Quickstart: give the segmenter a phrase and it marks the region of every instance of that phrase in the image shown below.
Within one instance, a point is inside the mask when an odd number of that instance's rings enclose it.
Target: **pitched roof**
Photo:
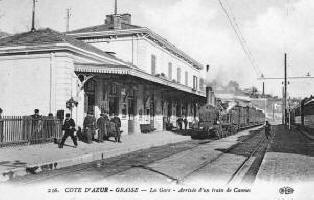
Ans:
[[[87,27],[71,31],[70,31],[66,33],[79,33],[92,32],[107,31],[114,30],[111,24],[101,24],[103,25],[99,25]],[[142,28],[142,27],[125,23],[121,23],[121,29],[124,30],[129,29],[133,29]]]
[[[82,41],[78,40],[73,37],[53,30],[48,28],[44,29],[40,29],[35,31],[26,32],[6,37],[0,39],[0,48],[2,47],[6,47],[29,46],[35,46],[47,44],[66,43],[68,43],[78,48],[109,58],[118,60],[116,57],[101,50],[93,46]]]
[[[68,32],[64,33],[70,35],[78,39],[82,39],[92,37],[110,37],[110,35],[114,34],[116,35],[133,34],[135,33],[146,34],[148,38],[161,46],[171,52],[178,56],[187,61],[191,64],[198,69],[203,69],[203,65],[198,62],[182,51],[176,47],[166,39],[147,28],[129,24],[125,23],[121,23],[121,29],[116,29],[112,28],[112,25],[108,24],[93,26],[75,30]]]

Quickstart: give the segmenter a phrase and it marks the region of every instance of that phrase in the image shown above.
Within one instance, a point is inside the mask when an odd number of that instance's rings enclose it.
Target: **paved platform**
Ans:
[[[314,140],[310,140],[309,138],[304,136],[299,130],[294,127],[290,130],[286,128],[282,125],[274,126],[274,135],[265,155],[259,171],[257,175],[257,183],[268,182],[276,183],[295,184],[309,182],[314,182]]]
[[[159,146],[171,143],[175,143],[184,141],[191,140],[189,136],[181,136],[168,131],[156,131],[148,134],[126,135],[121,138],[122,143],[116,143],[109,141],[102,143],[93,142],[92,144],[88,144],[80,142],[79,141],[78,148],[73,148],[73,144],[72,139],[68,138],[63,149],[59,149],[56,144],[50,143],[46,144],[23,146],[0,148],[0,181],[5,181],[12,177],[25,175],[29,173],[39,172],[43,170],[52,170],[84,163],[120,155],[130,152],[155,146]]]

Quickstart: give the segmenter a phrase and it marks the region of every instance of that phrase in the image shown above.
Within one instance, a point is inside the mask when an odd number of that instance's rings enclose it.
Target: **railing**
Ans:
[[[31,144],[38,144],[52,141],[56,138],[62,137],[62,125],[61,121],[55,118],[49,117],[39,117],[38,119],[34,119],[29,116],[4,116],[0,121],[0,147],[12,145]]]

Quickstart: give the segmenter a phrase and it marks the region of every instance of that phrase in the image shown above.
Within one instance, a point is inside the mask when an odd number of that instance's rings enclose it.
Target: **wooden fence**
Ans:
[[[55,118],[47,117],[41,117],[38,119],[34,119],[29,116],[5,116],[0,119],[0,147],[11,145],[28,144],[38,144],[52,141],[56,138],[62,138],[62,125],[61,121]]]

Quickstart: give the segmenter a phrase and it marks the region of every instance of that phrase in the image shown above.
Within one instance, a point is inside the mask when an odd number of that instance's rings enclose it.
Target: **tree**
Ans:
[[[231,80],[231,82],[230,80],[227,86],[229,88],[235,91],[236,91],[240,90],[239,83],[236,81]]]

